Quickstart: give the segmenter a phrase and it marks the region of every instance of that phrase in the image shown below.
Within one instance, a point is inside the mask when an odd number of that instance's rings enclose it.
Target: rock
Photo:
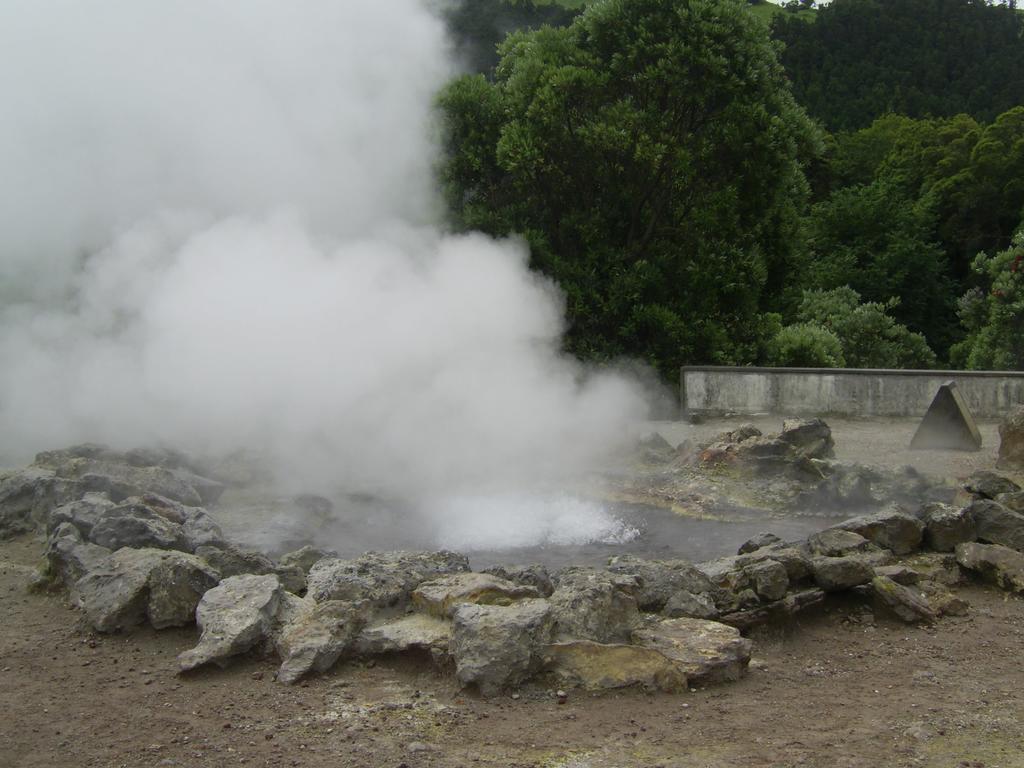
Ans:
[[[788,419],[784,421],[780,439],[794,447],[800,454],[809,458],[821,459],[834,457],[834,442],[830,428],[822,419]]]
[[[74,484],[56,476],[52,470],[30,468],[0,475],[0,541],[44,527],[51,510],[71,500],[77,492]]]
[[[454,612],[450,650],[456,665],[456,678],[464,685],[475,685],[484,696],[495,695],[505,688],[519,684],[542,667],[541,651],[553,640],[553,619],[551,605],[544,599],[529,599],[507,606],[461,605]]]
[[[771,545],[781,543],[781,539],[773,534],[765,532],[761,533],[750,539],[740,546],[738,553],[740,555],[747,554]]]
[[[628,639],[639,618],[637,601],[635,595],[638,589],[637,579],[630,575],[613,573],[585,567],[570,567],[559,572],[557,588],[549,599],[557,635],[561,639],[584,639],[602,643],[619,643]]]
[[[884,576],[876,576],[871,583],[873,593],[879,603],[903,621],[910,623],[931,623],[938,617],[930,606],[925,596]]]
[[[450,618],[457,606],[465,603],[507,605],[519,599],[540,597],[538,591],[532,587],[522,586],[489,574],[469,572],[445,576],[420,584],[412,594],[412,603],[416,609],[439,618]]]
[[[176,469],[171,472],[177,479],[193,489],[198,495],[202,506],[215,505],[226,489],[226,485],[216,480],[196,474],[185,469]]]
[[[84,443],[61,449],[41,452],[36,454],[33,463],[33,467],[55,470],[66,463],[75,459],[100,459],[109,458],[116,461],[121,458],[107,446],[94,443]]]
[[[750,423],[746,423],[720,437],[719,440],[726,442],[736,443],[740,443],[750,438],[762,436],[762,432],[754,425]]]
[[[990,470],[976,470],[962,485],[965,491],[979,498],[993,500],[1001,494],[1013,493],[1021,490],[1019,485],[1006,477]]]
[[[1017,491],[1015,492],[999,494],[994,500],[1012,511],[1024,514],[1024,491]]]
[[[917,515],[925,523],[924,543],[927,548],[937,552],[952,552],[958,544],[975,540],[977,534],[975,520],[968,507],[957,509],[945,504],[933,503],[922,506]]]
[[[921,581],[932,581],[947,586],[955,586],[962,581],[963,575],[955,556],[951,554],[922,553],[904,560],[904,564],[912,569],[918,574]]]
[[[836,527],[840,529],[857,533],[879,547],[890,550],[897,555],[909,554],[920,548],[925,528],[924,524],[914,516],[897,509],[891,509],[847,520]]]
[[[321,673],[330,669],[351,645],[365,624],[368,610],[366,604],[338,601],[328,601],[319,604],[292,623],[285,627],[278,642],[278,650],[283,660],[277,676],[278,681],[285,683],[294,683],[310,673]]]
[[[498,566],[484,569],[483,573],[488,573],[520,585],[535,587],[541,597],[549,597],[555,589],[551,576],[545,567],[539,564],[528,564],[530,565]]]
[[[870,547],[870,542],[864,537],[858,533],[838,528],[830,528],[811,535],[808,539],[808,546],[813,554],[828,557],[842,557],[851,553],[867,551]]]
[[[91,530],[90,538],[94,543],[115,551],[123,547],[166,549],[186,549],[185,540],[181,526],[171,522],[148,506],[140,503],[132,503],[113,507],[103,512]]]
[[[707,576],[692,564],[684,560],[668,560],[658,561],[646,560],[630,555],[622,555],[611,558],[607,570],[611,573],[637,579],[636,597],[639,608],[646,611],[660,611],[671,597],[681,590],[694,594],[711,594],[715,592],[715,586]]]
[[[54,530],[62,524],[69,523],[73,525],[81,532],[82,536],[88,539],[91,535],[92,529],[106,511],[118,506],[103,493],[87,493],[80,499],[66,503],[53,509],[49,516],[47,523],[48,532]]]
[[[658,650],[641,646],[621,644],[602,644],[589,641],[574,641],[549,645],[544,649],[543,662],[546,670],[554,674],[562,684],[592,690],[610,689],[637,686],[647,689],[674,692],[685,690],[687,683],[686,675],[678,665]]]
[[[767,560],[760,563],[756,563],[746,567],[744,571],[748,577],[751,585],[758,597],[768,601],[778,600],[785,596],[789,585],[789,581],[786,569],[782,564],[772,560]]]
[[[218,586],[205,593],[196,610],[196,621],[202,633],[198,645],[178,656],[179,671],[187,671],[210,662],[222,664],[231,657],[245,652],[259,645],[270,635],[276,613],[282,599],[283,589],[275,574],[234,576],[223,580]]]
[[[969,613],[970,606],[967,601],[947,589],[945,585],[933,581],[923,580],[916,587],[925,595],[930,606],[939,616],[962,616]]]
[[[907,586],[917,584],[921,579],[920,573],[905,565],[897,564],[875,567],[874,572],[876,577],[881,577],[888,578],[900,585]]]
[[[815,581],[820,588],[827,592],[840,591],[871,582],[874,577],[874,572],[872,564],[856,554],[843,557],[817,557],[812,560],[812,568]]]
[[[49,536],[45,552],[46,571],[45,576],[52,582],[60,583],[70,590],[78,580],[99,566],[107,556],[111,554],[110,550],[84,541],[78,528],[67,522],[63,522]]]
[[[115,552],[99,563],[76,583],[73,592],[75,599],[83,608],[92,626],[99,632],[113,632],[143,623],[147,619],[157,629],[172,626],[181,626],[191,623],[201,596],[217,583],[217,575],[206,563],[191,555],[174,551],[124,548]]]
[[[674,662],[692,684],[706,684],[738,680],[745,672],[750,659],[752,644],[749,640],[742,638],[738,630],[722,623],[686,618],[657,619],[634,632],[633,640],[636,644],[659,651]]]
[[[726,614],[720,617],[720,621],[743,631],[752,627],[775,621],[788,620],[800,612],[821,605],[825,599],[825,592],[819,589],[811,588],[788,594],[783,599],[764,605],[760,605]]]
[[[957,546],[956,561],[963,567],[976,572],[983,578],[1006,590],[1024,593],[1024,554],[1018,551],[1004,546],[992,544],[966,543]]]
[[[304,574],[308,574],[314,565],[321,560],[327,558],[337,558],[337,554],[333,552],[316,548],[308,545],[296,550],[285,554],[278,558],[278,566],[287,568],[296,567],[302,570]]]
[[[264,554],[255,551],[242,549],[233,545],[216,546],[208,545],[201,545],[195,549],[195,554],[203,559],[219,572],[222,578],[228,578],[241,575],[265,575],[273,572],[275,568],[274,562]]]
[[[1005,546],[1020,551],[1024,551],[1024,514],[1014,512],[996,502],[987,500],[975,501],[967,508],[966,513],[972,516],[975,522],[977,539],[983,542]]]
[[[308,594],[319,602],[327,600],[368,600],[377,609],[405,607],[414,589],[422,583],[438,576],[465,572],[470,570],[466,556],[451,552],[413,552],[367,553],[355,560],[322,559],[310,570],[307,581]]]
[[[674,460],[677,456],[676,449],[662,436],[656,432],[652,432],[637,441],[637,454],[642,461],[650,463],[664,463]]]
[[[374,655],[415,651],[427,651],[437,661],[447,657],[452,633],[452,623],[434,617],[421,614],[412,614],[392,621],[364,628],[355,641],[352,650],[359,655]]]
[[[714,601],[706,594],[694,594],[685,590],[680,590],[671,597],[665,604],[661,614],[667,617],[674,618],[687,617],[705,619],[714,619],[718,617],[719,612]]]
[[[1000,443],[997,466],[1002,469],[1024,471],[1024,406],[1018,406],[1003,419],[999,426]]]
[[[194,552],[199,548],[205,546],[218,546],[227,543],[220,527],[204,509],[197,508],[187,516],[181,527],[184,545],[188,552]]]
[[[203,499],[196,489],[174,471],[159,467],[138,467],[107,461],[88,459],[75,459],[58,467],[57,474],[76,481],[82,492],[106,492],[114,502],[121,502],[131,497],[152,493],[189,506],[197,507],[203,505]]]

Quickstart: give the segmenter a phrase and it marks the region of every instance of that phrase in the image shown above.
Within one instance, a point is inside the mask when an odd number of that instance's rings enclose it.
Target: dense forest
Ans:
[[[452,37],[470,73],[453,80],[440,96],[446,153],[441,173],[454,227],[527,238],[535,267],[557,281],[567,297],[569,350],[589,360],[641,356],[670,378],[682,363],[1024,369],[1024,16],[1013,7],[972,0],[837,0],[817,10],[809,0],[779,6],[733,0],[624,0],[578,1],[472,0],[447,11]]]

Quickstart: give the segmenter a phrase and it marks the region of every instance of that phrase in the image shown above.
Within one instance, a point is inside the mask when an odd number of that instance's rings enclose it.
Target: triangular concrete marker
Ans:
[[[971,451],[979,450],[982,445],[982,438],[973,416],[955,382],[950,381],[940,387],[927,412],[921,422],[910,444],[910,449],[945,449]]]

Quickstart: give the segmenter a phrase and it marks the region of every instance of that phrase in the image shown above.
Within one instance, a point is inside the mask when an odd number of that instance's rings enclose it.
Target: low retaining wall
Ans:
[[[919,417],[925,413],[940,385],[949,381],[955,381],[975,417],[985,419],[1001,418],[1012,406],[1024,403],[1024,372],[976,372],[921,370],[774,368],[700,366],[681,368],[681,402],[684,412],[693,413],[719,414],[728,412],[746,414],[767,413],[790,415],[900,416]]]

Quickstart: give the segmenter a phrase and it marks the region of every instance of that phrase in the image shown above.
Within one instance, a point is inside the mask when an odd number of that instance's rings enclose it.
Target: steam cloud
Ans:
[[[0,7],[0,287],[0,452],[8,462],[47,448],[89,439],[119,446],[162,443],[210,453],[250,447],[269,451],[304,483],[344,485],[410,494],[492,484],[537,481],[583,470],[619,443],[646,408],[637,387],[617,374],[587,372],[559,353],[563,306],[557,288],[529,271],[522,243],[442,233],[433,170],[432,96],[450,74],[443,25],[419,0],[92,0],[6,0]]]

